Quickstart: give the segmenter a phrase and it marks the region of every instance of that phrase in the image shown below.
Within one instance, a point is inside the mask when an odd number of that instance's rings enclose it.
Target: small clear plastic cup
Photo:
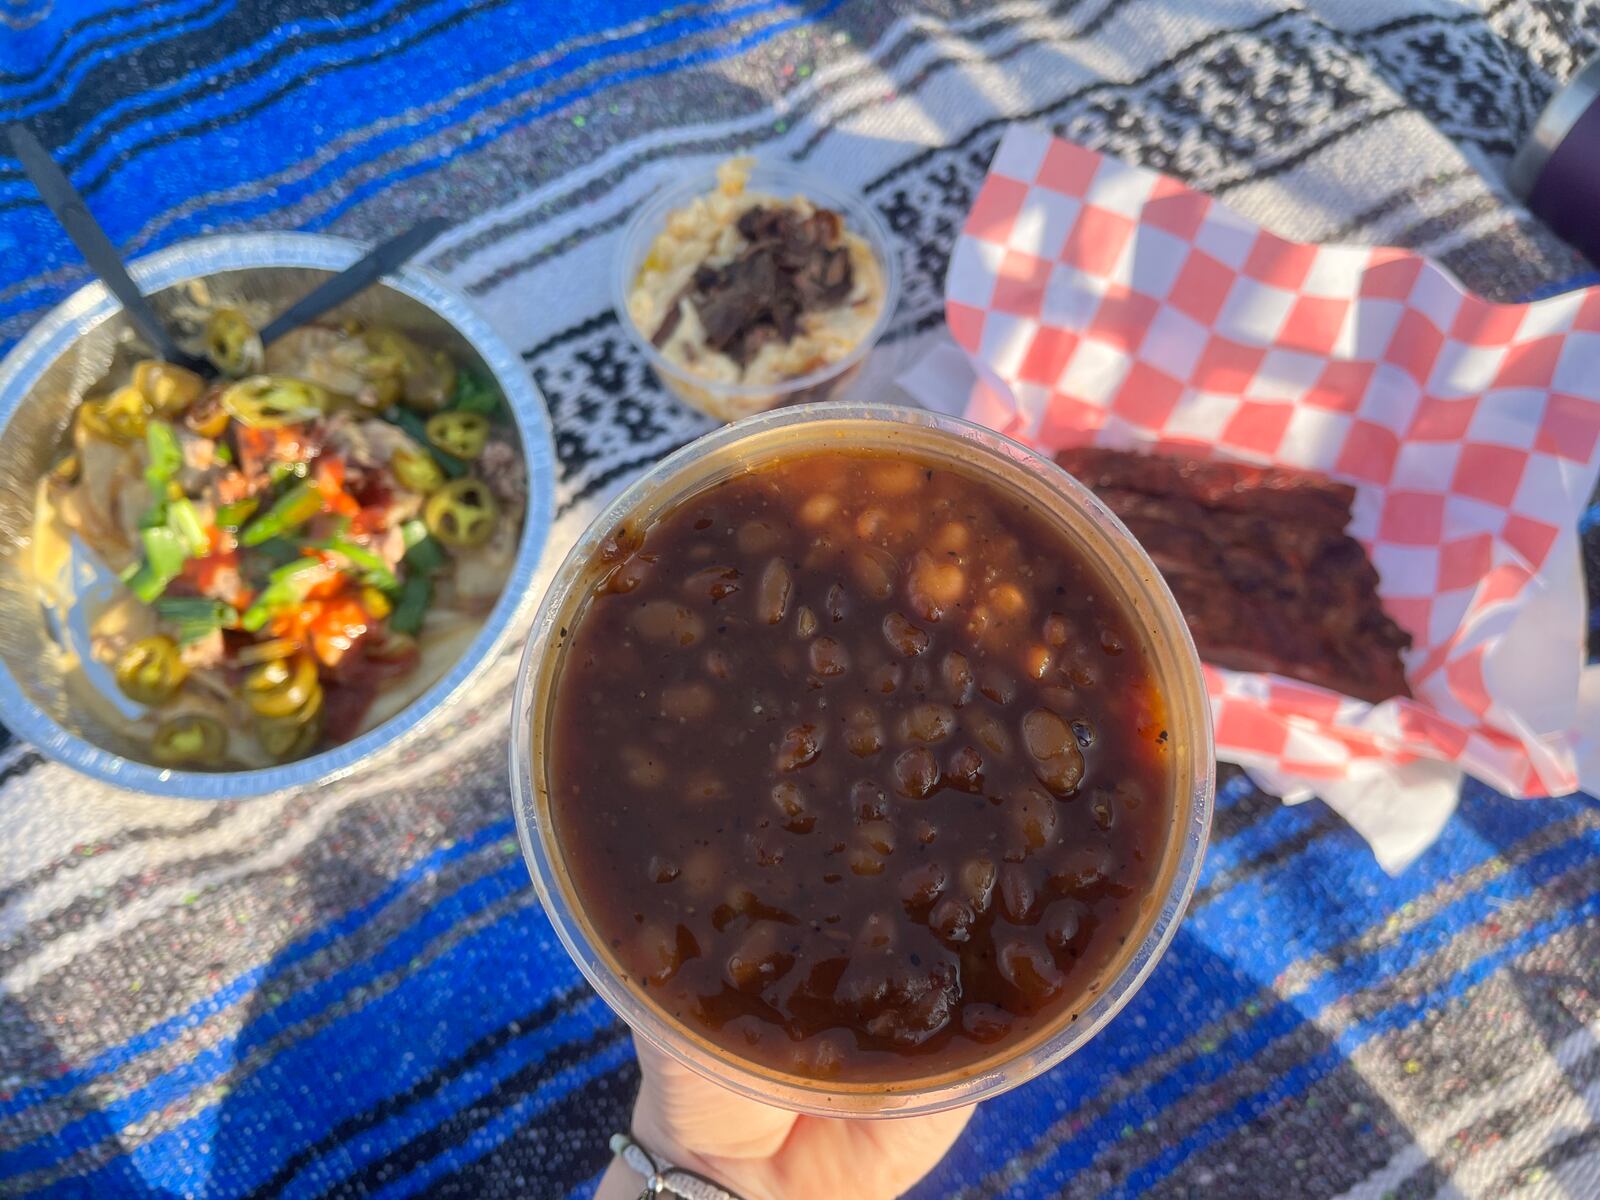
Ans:
[[[651,341],[651,331],[641,330],[629,315],[628,301],[651,246],[673,212],[717,188],[716,171],[696,173],[661,189],[642,204],[623,231],[612,282],[613,302],[620,323],[663,385],[688,406],[725,422],[787,405],[827,400],[840,394],[852,381],[886,329],[899,302],[901,283],[900,263],[886,226],[864,199],[789,166],[756,161],[750,169],[746,190],[785,200],[798,196],[841,214],[846,232],[858,235],[867,243],[881,268],[884,298],[876,319],[849,353],[817,370],[776,383],[729,383],[700,375],[669,359]]]
[[[546,912],[570,955],[606,1002],[643,1038],[689,1067],[741,1094],[808,1114],[888,1117],[925,1113],[977,1101],[1021,1084],[1063,1060],[1097,1033],[1141,986],[1171,940],[1196,882],[1211,822],[1214,770],[1210,709],[1195,647],[1171,593],[1137,541],[1088,489],[1036,452],[981,426],[922,410],[879,404],[830,403],[781,409],[726,426],[682,448],[629,487],[600,514],[562,562],[543,600],[521,666],[515,694],[510,758],[513,800],[522,849]],[[587,915],[552,816],[548,780],[552,719],[568,638],[595,592],[600,544],[621,523],[638,530],[719,481],[765,463],[829,448],[901,450],[949,463],[1021,498],[1056,521],[1123,604],[1141,638],[1166,704],[1172,751],[1170,813],[1160,870],[1127,946],[1091,990],[1033,1036],[960,1068],[923,1076],[861,1081],[819,1080],[783,1072],[745,1059],[674,1017],[635,986]]]

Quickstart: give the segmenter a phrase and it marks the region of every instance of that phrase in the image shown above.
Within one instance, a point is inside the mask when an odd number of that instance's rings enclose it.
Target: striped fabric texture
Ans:
[[[648,463],[709,427],[659,389],[619,331],[607,297],[617,233],[641,198],[682,171],[742,150],[788,159],[864,191],[897,236],[907,279],[902,308],[862,387],[878,390],[940,339],[948,253],[1003,129],[1020,119],[1187,180],[1288,238],[1400,244],[1435,256],[1482,296],[1510,300],[1596,281],[1595,273],[1507,196],[1503,170],[1549,94],[1600,48],[1600,0],[747,0],[670,4],[643,0],[0,0],[0,118],[29,120],[130,255],[203,233],[290,227],[371,239],[429,212],[455,222],[424,260],[474,299],[525,360],[557,424],[561,515],[547,559],[558,557],[603,499]],[[508,653],[442,728],[336,786],[245,802],[195,805],[116,793],[7,743],[0,756],[0,1194],[98,1197],[581,1196],[592,1190],[637,1082],[628,1038],[563,955],[531,892],[509,819],[504,724],[515,661]],[[1439,843],[1396,879],[1318,802],[1286,808],[1224,768],[1213,844],[1190,915],[1148,985],[1096,1041],[1049,1075],[986,1105],[917,1197],[1600,1197],[1600,803],[1585,797],[1514,802],[1472,784]],[[11,161],[0,157],[0,346],[8,345],[87,274]],[[1585,519],[1592,610],[1600,612],[1600,508]]]

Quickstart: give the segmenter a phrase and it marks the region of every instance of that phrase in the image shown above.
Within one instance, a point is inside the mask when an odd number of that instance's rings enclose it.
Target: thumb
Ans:
[[[633,1120],[634,1133],[647,1148],[686,1165],[705,1158],[766,1159],[783,1147],[795,1123],[796,1114],[742,1096],[707,1079],[636,1037],[635,1045],[643,1076]]]

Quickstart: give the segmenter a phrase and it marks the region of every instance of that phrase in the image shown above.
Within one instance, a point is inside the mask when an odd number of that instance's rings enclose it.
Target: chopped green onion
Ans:
[[[492,417],[499,411],[502,401],[501,393],[491,382],[476,372],[464,368],[458,369],[453,407],[459,411],[472,412]]]
[[[301,545],[289,539],[280,537],[266,540],[253,548],[253,556],[265,561],[271,568],[300,560],[302,556]]]
[[[270,574],[268,586],[259,593],[254,602],[240,618],[240,627],[254,633],[263,627],[275,609],[296,605],[304,600],[311,587],[332,575],[334,570],[319,559],[307,557],[275,568]]]
[[[194,642],[220,629],[237,627],[239,614],[233,607],[217,600],[191,597],[163,597],[155,600],[155,609],[162,618],[174,622],[179,630],[178,640],[182,645]]]
[[[151,420],[146,424],[145,435],[148,461],[145,477],[152,493],[164,492],[164,485],[175,476],[183,464],[183,455],[172,426],[165,421]]]
[[[142,527],[156,527],[165,523],[168,486],[183,464],[183,455],[171,425],[163,421],[151,420],[146,424],[145,435],[148,462],[143,476],[151,499],[151,506],[139,520]]]
[[[273,486],[278,486],[292,479],[305,479],[309,470],[308,464],[304,461],[295,461],[291,462],[279,461],[268,465],[268,477]]]
[[[259,499],[254,497],[247,498],[224,505],[217,512],[217,522],[220,527],[230,529],[237,529],[255,513],[259,506]]]
[[[144,550],[144,560],[124,577],[124,581],[139,599],[145,603],[153,603],[179,574],[188,558],[184,541],[177,532],[164,525],[142,529],[140,534]]]
[[[183,539],[191,557],[202,557],[210,552],[210,540],[191,501],[186,498],[169,501],[168,508],[168,526]]]
[[[427,435],[425,420],[406,408],[392,407],[384,413],[385,418],[400,428],[417,443],[428,451],[449,478],[460,478],[468,472],[468,466],[462,460],[441,450],[432,444]]]
[[[402,586],[397,600],[388,620],[389,628],[396,632],[414,635],[420,631],[427,609],[431,603],[433,590],[431,582],[424,574],[409,574]]]
[[[185,553],[181,537],[172,528],[141,530],[141,536],[147,559],[160,572],[174,579],[180,572],[189,555]]]
[[[213,621],[220,627],[224,627],[237,616],[237,612],[224,602],[204,597],[161,597],[154,604],[157,614],[164,618],[176,621]]]
[[[402,523],[401,530],[406,550],[403,560],[413,573],[430,574],[447,565],[447,557],[439,542],[428,533],[425,523],[418,518]]]
[[[325,577],[333,575],[334,571],[318,557],[302,555],[291,562],[284,563],[272,569],[268,577],[270,583],[278,583],[299,578],[306,575],[319,572]]]
[[[399,582],[382,557],[377,553],[346,538],[335,536],[318,547],[341,555],[357,568],[362,582],[367,585],[389,592],[398,588]]]
[[[272,538],[291,532],[323,511],[323,499],[319,491],[310,483],[302,481],[297,483],[275,501],[265,514],[258,518],[243,531],[239,541],[246,546],[256,546]]]

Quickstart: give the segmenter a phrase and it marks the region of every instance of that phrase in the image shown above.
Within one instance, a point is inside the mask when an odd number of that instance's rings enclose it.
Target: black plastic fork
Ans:
[[[211,362],[183,352],[129,274],[119,254],[75,188],[31,130],[15,123],[7,129],[11,147],[43,200],[93,270],[122,305],[139,334],[160,358],[207,376],[217,374]],[[307,324],[365,290],[383,276],[397,270],[429,244],[448,226],[444,217],[428,217],[402,233],[375,246],[353,264],[329,278],[258,331],[264,346],[296,327]]]

